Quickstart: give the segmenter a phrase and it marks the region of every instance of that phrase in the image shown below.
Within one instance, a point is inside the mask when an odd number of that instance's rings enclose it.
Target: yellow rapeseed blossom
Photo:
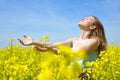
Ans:
[[[79,74],[86,71],[86,75],[87,75],[89,79],[98,80],[120,80],[120,57],[119,59],[120,53],[120,46],[118,45],[108,45],[108,47],[106,51],[101,51],[101,52],[98,59],[96,61],[92,62],[86,62],[85,66],[92,66],[88,68],[81,68],[82,65],[78,64],[80,63],[74,62],[71,66],[70,62],[77,58],[81,58],[86,59],[87,57],[86,53],[84,51],[72,52],[72,49],[70,48],[72,47],[60,45],[56,47],[58,47],[58,54],[53,54],[55,53],[50,51],[44,52],[40,52],[35,50],[34,47],[23,47],[19,45],[13,45],[13,42],[12,43],[12,45],[10,45],[5,48],[0,48],[0,56],[1,54],[0,61],[0,79],[3,80],[79,80],[78,75],[79,77]],[[46,35],[44,38],[48,39],[48,37]]]

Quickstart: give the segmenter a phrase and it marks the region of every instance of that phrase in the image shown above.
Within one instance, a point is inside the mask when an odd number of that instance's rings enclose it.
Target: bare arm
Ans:
[[[73,38],[69,38],[68,40],[60,42],[54,43],[47,42],[37,41],[34,40],[30,37],[26,35],[22,36],[26,39],[24,40],[18,39],[20,43],[26,46],[33,45],[44,47],[51,48],[55,49],[57,44],[70,45],[73,40]]]
[[[52,46],[52,44],[48,42],[36,41],[34,40],[30,37],[26,35],[23,35],[23,36],[25,39],[26,40],[18,39],[20,43],[26,46],[34,45],[38,46],[42,46],[42,47],[50,45],[48,46]]]
[[[34,46],[35,49],[42,52],[47,51],[48,51],[48,48],[38,46]]]
[[[45,48],[47,47],[34,46],[34,47],[37,51],[46,52],[44,51],[49,51],[49,50],[54,52],[57,53],[57,48],[47,48],[49,47]]]

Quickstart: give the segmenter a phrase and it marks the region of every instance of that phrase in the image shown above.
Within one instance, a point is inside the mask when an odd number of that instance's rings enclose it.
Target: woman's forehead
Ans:
[[[90,16],[88,17],[85,18],[92,20],[95,20],[93,16]]]
[[[95,21],[95,18],[93,16],[89,16],[91,17],[87,17],[92,21]]]
[[[88,16],[90,17],[86,17],[88,20],[89,18],[89,20],[91,24],[95,22],[95,18],[92,16]]]
[[[93,16],[90,16],[86,18],[90,18],[92,20],[95,18]]]

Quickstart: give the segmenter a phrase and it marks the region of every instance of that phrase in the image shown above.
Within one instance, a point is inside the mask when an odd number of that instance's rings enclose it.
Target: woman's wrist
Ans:
[[[37,45],[37,43],[38,42],[34,41],[33,40],[32,45]]]
[[[34,41],[33,40],[32,45],[40,46],[44,47],[42,46],[46,46],[45,43],[44,43],[40,41]]]

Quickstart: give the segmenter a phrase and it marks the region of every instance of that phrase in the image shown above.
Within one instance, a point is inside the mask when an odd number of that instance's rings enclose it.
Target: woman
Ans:
[[[57,51],[56,44],[71,45],[71,43],[73,44],[72,48],[74,52],[75,51],[78,50],[83,49],[89,54],[93,52],[96,52],[94,53],[99,54],[101,50],[105,50],[106,48],[107,43],[105,35],[103,26],[97,17],[93,16],[89,16],[91,17],[83,18],[78,24],[78,25],[82,31],[81,32],[80,36],[76,38],[70,38],[65,41],[61,42],[53,43],[53,44],[48,42],[46,43],[47,42],[37,41],[33,40],[32,38],[25,35],[23,36],[27,39],[24,40],[18,39],[20,43],[26,46],[33,45],[35,45],[36,49],[41,51],[45,51],[50,49],[54,51]]]

